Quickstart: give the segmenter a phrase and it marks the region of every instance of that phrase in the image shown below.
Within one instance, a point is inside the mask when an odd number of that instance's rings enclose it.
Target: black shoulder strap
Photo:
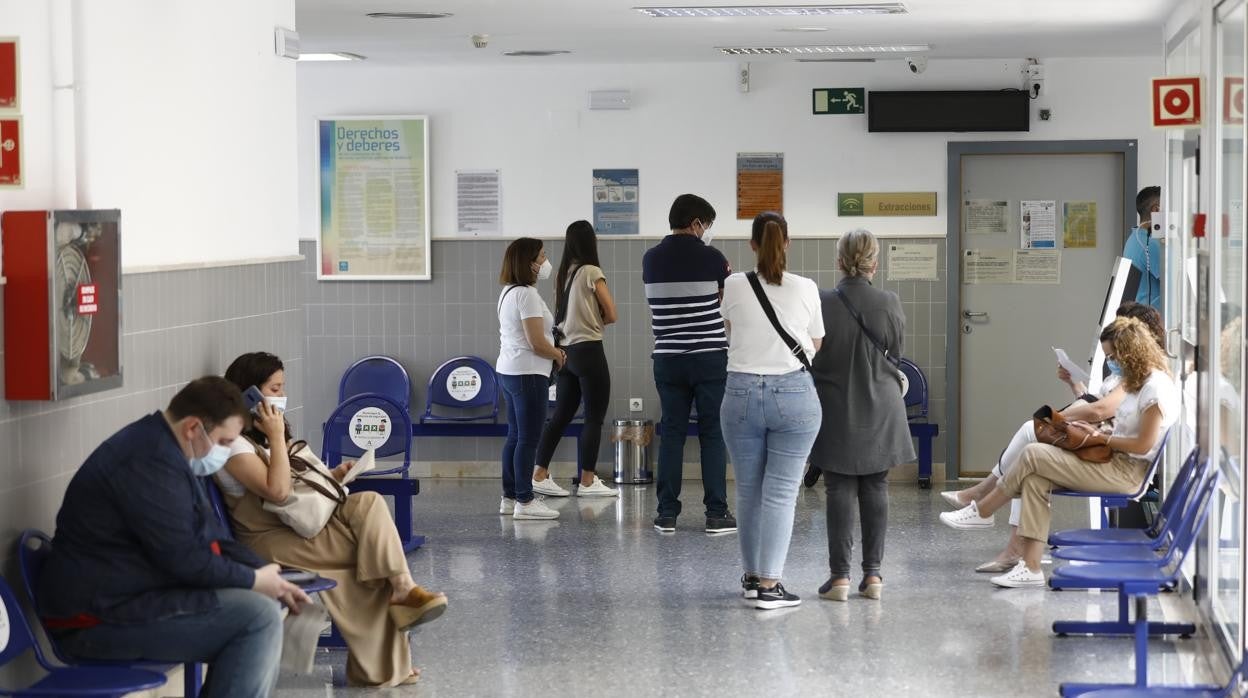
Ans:
[[[808,371],[812,367],[801,344],[786,331],[779,321],[772,306],[763,289],[756,272],[750,271],[745,274],[766,316],[771,323],[782,340],[794,355]]]
[[[566,317],[570,298],[571,289],[577,273],[583,268],[583,264],[571,270],[560,300],[557,304],[554,322],[555,326],[561,325],[564,321]]]
[[[496,311],[496,315],[501,311],[501,307],[502,303],[505,299],[508,294],[518,286],[513,284],[508,286],[500,297]]]
[[[832,291],[841,301],[854,318],[868,339],[883,355],[886,360],[895,367],[900,367],[900,361],[894,357],[891,356],[886,346],[867,327],[861,315],[854,305],[849,301],[846,295],[838,288]]]

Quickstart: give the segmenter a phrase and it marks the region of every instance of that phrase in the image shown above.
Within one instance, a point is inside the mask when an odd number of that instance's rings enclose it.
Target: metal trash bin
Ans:
[[[614,479],[615,484],[647,484],[653,482],[653,474],[651,468],[651,447],[654,435],[654,422],[648,419],[614,419],[611,439],[615,446]]]

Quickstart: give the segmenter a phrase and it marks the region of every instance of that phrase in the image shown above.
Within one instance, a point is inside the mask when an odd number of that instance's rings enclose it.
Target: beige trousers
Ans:
[[[310,570],[336,581],[339,586],[320,594],[324,604],[348,646],[347,679],[354,686],[395,686],[409,678],[412,668],[408,636],[395,625],[389,614],[390,589],[387,579],[409,569],[396,528],[382,497],[374,492],[352,493],[321,533],[311,539],[304,539],[284,526],[256,534],[239,533],[238,538],[262,557],[284,565]]]
[[[1051,522],[1050,501],[1051,491],[1056,488],[1111,494],[1129,494],[1137,491],[1149,467],[1148,462],[1116,452],[1109,463],[1094,463],[1082,460],[1072,453],[1053,445],[1034,443],[1025,447],[1017,463],[996,486],[1007,497],[1023,499],[1019,535],[1034,540],[1047,541]]]

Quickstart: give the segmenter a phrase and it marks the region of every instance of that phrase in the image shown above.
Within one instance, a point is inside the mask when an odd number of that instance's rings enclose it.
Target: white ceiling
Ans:
[[[735,62],[739,59],[715,52],[715,46],[898,43],[928,43],[932,58],[994,58],[1161,55],[1161,25],[1182,0],[905,0],[907,15],[816,17],[799,20],[779,18],[650,18],[631,8],[640,5],[673,5],[813,4],[813,0],[782,2],[775,0],[524,0],[297,0],[297,26],[304,52],[350,52],[363,55],[375,63],[412,65],[556,62],[597,63],[707,61]],[[433,20],[380,20],[367,17],[368,12],[433,11],[454,13],[452,17]],[[501,52],[519,49],[568,49],[572,55],[546,58],[505,58]],[[472,34],[489,34],[488,48],[475,49],[469,39]],[[805,34],[782,30],[803,26],[823,26],[829,31]],[[748,60],[793,60],[753,57]]]

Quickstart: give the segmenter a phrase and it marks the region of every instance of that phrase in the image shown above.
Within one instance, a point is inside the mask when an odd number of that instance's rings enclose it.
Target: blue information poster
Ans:
[[[637,169],[594,169],[593,174],[593,224],[597,234],[614,235],[639,235],[639,173]]]

